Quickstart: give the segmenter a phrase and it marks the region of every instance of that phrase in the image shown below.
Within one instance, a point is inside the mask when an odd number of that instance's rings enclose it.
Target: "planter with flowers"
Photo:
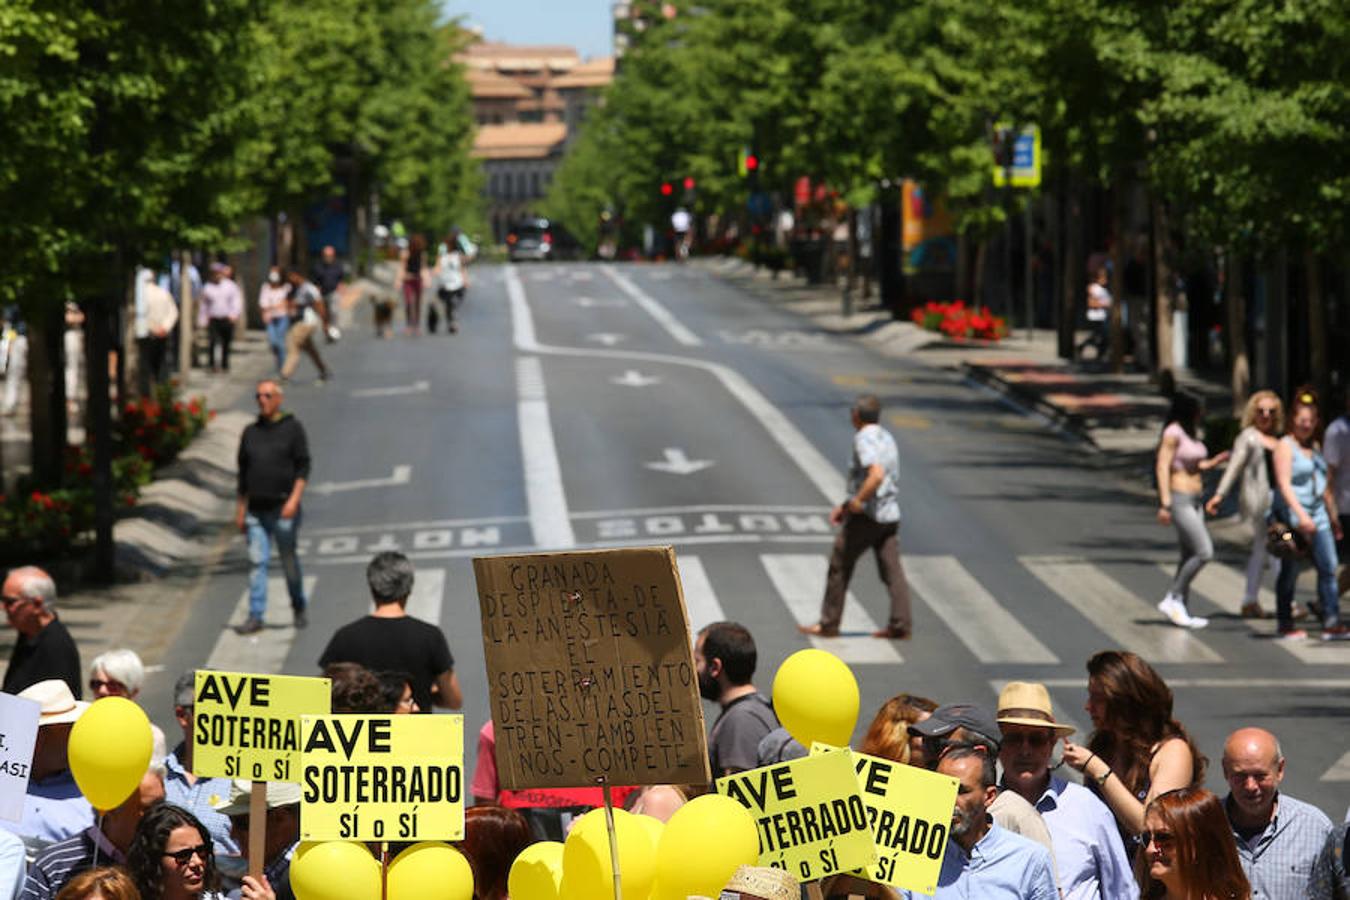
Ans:
[[[953,341],[979,341],[996,342],[1008,334],[1006,320],[991,313],[988,307],[967,306],[962,299],[950,302],[929,301],[913,310],[910,317],[914,323],[927,330],[943,334]]]

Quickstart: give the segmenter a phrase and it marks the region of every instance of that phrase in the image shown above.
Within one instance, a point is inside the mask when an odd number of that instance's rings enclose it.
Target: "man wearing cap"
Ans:
[[[167,801],[194,814],[208,830],[219,852],[229,855],[237,854],[238,848],[232,836],[229,819],[215,809],[231,795],[232,781],[226,778],[206,778],[193,775],[193,739],[195,671],[188,671],[179,677],[174,687],[174,714],[183,735],[183,740],[165,758],[165,791]]]
[[[946,849],[939,874],[934,900],[978,898],[987,900],[1058,900],[1050,853],[1042,846],[1021,836],[1009,832],[993,822],[989,808],[997,794],[995,760],[984,746],[952,745],[939,759],[936,772],[956,779],[958,787]]]
[[[1055,722],[1048,692],[1042,683],[1010,682],[999,695],[998,722],[1003,736],[999,758],[1004,770],[1002,786],[1005,793],[1016,793],[1032,804],[1050,831],[1059,886],[1066,900],[1111,900],[1139,895],[1112,812],[1090,790],[1053,775],[1050,761],[1057,740],[1075,732],[1074,727]]]
[[[923,738],[925,764],[931,770],[935,769],[943,754],[958,747],[977,747],[996,760],[1001,746],[1001,733],[997,721],[987,708],[968,703],[942,705],[927,718],[908,727],[909,733]],[[1030,803],[1014,791],[999,791],[989,807],[989,814],[1000,827],[1034,841],[1051,853],[1052,863],[1054,851],[1050,833],[1040,815]]]
[[[119,806],[105,813],[99,822],[68,838],[50,845],[38,854],[29,869],[21,900],[52,900],[65,884],[76,875],[97,865],[125,865],[127,853],[139,822],[148,809],[165,798],[163,766],[153,762],[136,790]]]
[[[10,570],[3,584],[3,602],[8,622],[19,634],[3,679],[3,692],[16,694],[39,682],[54,678],[64,681],[75,699],[81,698],[82,669],[77,646],[54,610],[56,587],[50,576],[40,568],[29,566]]]
[[[90,704],[76,699],[66,682],[51,678],[26,688],[18,696],[38,703],[41,711],[23,816],[18,823],[0,819],[0,827],[16,833],[35,846],[66,839],[94,823],[93,809],[80,790],[69,768],[68,749],[71,727]]]
[[[1273,900],[1301,900],[1310,896],[1311,873],[1333,827],[1328,817],[1316,807],[1280,792],[1286,762],[1277,738],[1265,729],[1249,727],[1236,730],[1225,742],[1221,767],[1231,790],[1223,804],[1231,826],[1242,867],[1252,887],[1252,897]]]
[[[287,782],[268,782],[266,786],[266,805],[263,873],[275,894],[276,900],[296,900],[289,882],[289,869],[300,835],[300,813],[301,789],[299,784]],[[250,823],[249,813],[252,782],[243,780],[232,781],[230,799],[218,805],[217,812],[229,819],[232,834],[244,857],[248,859]]]

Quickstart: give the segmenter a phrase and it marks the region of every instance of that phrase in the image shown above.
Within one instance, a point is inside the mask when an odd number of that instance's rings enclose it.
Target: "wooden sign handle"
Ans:
[[[600,780],[601,784],[613,876],[614,900],[622,900],[622,890],[617,839],[614,821],[613,808],[611,789],[608,779],[602,776]]]
[[[823,893],[820,881],[812,881],[805,884],[806,893],[808,900],[823,900]]]
[[[249,838],[248,873],[255,879],[261,879],[265,865],[266,829],[267,810],[266,801],[266,783],[254,781],[251,787],[249,810]]]
[[[388,851],[388,842],[380,842],[380,849],[381,871],[381,900],[388,900],[388,868],[389,864]]]

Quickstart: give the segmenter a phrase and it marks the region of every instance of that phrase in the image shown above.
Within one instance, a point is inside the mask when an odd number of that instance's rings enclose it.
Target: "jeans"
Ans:
[[[302,573],[296,550],[296,540],[302,517],[300,512],[292,519],[281,519],[279,508],[267,511],[248,511],[245,518],[249,560],[252,567],[249,588],[249,617],[262,620],[267,607],[268,569],[273,541],[279,552],[292,608],[298,612],[307,608],[307,600],[304,594]]]
[[[1337,555],[1334,538],[1329,525],[1317,529],[1309,539],[1312,560],[1317,572],[1317,590],[1325,627],[1334,627],[1340,623],[1339,599],[1336,581]],[[1296,583],[1301,563],[1296,559],[1281,560],[1276,583],[1276,610],[1278,629],[1289,630],[1293,628],[1292,607]]]
[[[288,316],[281,316],[270,320],[266,324],[266,334],[269,345],[275,357],[277,370],[282,371],[286,358],[286,336],[290,324]]]

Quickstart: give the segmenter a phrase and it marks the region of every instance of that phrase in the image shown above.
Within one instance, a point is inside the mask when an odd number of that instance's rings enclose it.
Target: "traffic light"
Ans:
[[[667,197],[671,196],[673,193],[673,187],[671,183],[667,182],[663,182],[660,189],[662,196]]]
[[[695,179],[691,176],[686,176],[683,180],[683,186],[686,191],[693,190],[696,185]]]

